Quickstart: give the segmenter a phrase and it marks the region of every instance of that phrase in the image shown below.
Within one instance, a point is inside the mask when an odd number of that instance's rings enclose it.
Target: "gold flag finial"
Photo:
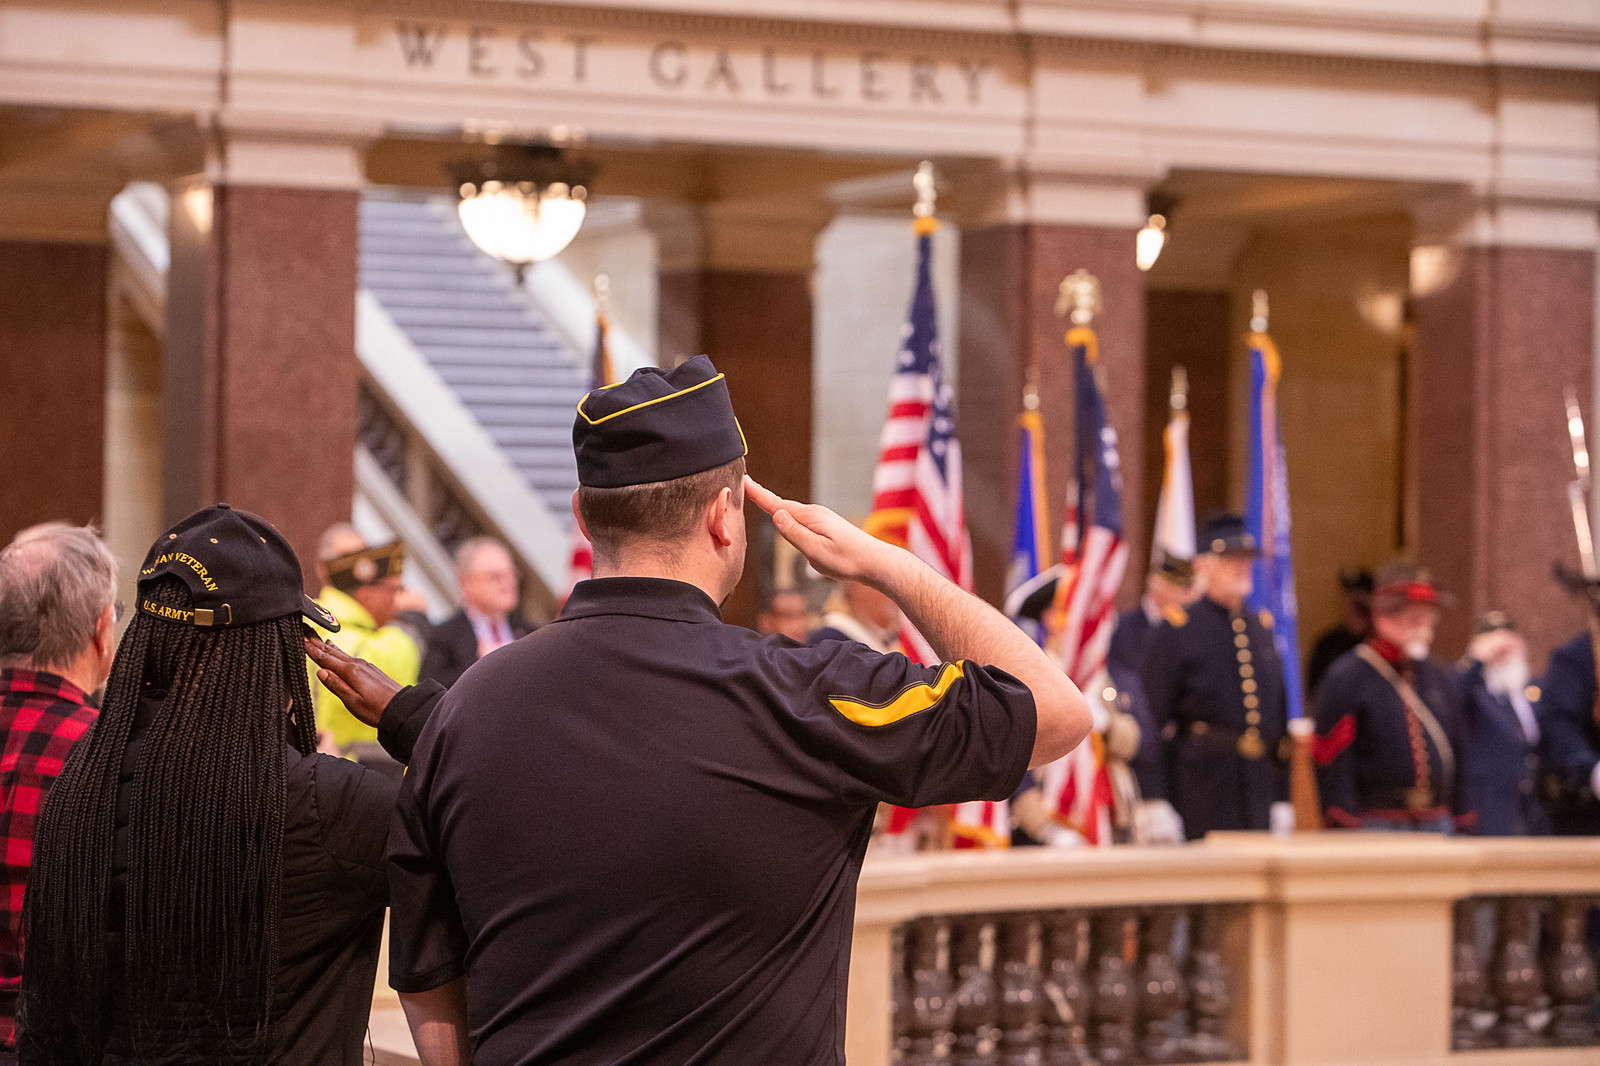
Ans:
[[[1258,333],[1266,333],[1268,329],[1269,315],[1269,307],[1267,291],[1263,289],[1255,289],[1252,295],[1252,314],[1250,325],[1252,331]]]
[[[1058,316],[1069,316],[1074,326],[1088,326],[1101,306],[1100,284],[1095,276],[1080,268],[1064,279],[1061,283],[1055,311]]]
[[[916,195],[914,214],[917,218],[931,218],[935,214],[937,195],[933,163],[929,160],[923,160],[919,164],[912,180]]]
[[[1185,411],[1187,407],[1187,380],[1186,369],[1181,366],[1174,366],[1171,373],[1170,407],[1173,412]]]

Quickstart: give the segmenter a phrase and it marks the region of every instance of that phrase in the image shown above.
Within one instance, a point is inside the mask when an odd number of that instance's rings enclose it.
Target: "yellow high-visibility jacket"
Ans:
[[[377,627],[371,614],[349,595],[330,586],[320,590],[318,601],[340,620],[341,630],[332,634],[322,633],[325,639],[350,655],[367,660],[402,686],[415,684],[419,677],[420,653],[416,643],[407,632],[394,624]],[[318,682],[316,665],[307,659],[318,729],[328,731],[342,751],[357,742],[376,742],[378,730],[355,719],[336,696]]]

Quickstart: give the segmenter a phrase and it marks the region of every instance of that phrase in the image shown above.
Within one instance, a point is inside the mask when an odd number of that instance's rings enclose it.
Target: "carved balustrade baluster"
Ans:
[[[1174,931],[1178,915],[1177,908],[1161,907],[1147,912],[1143,918],[1142,961],[1139,971],[1139,1011],[1142,1055],[1145,1062],[1161,1064],[1180,1062],[1186,1055],[1187,986],[1173,956]]]
[[[1499,1010],[1499,1020],[1494,1030],[1495,1043],[1500,1047],[1524,1048],[1541,1046],[1544,1042],[1541,1030],[1549,1023],[1548,1000],[1543,993],[1543,981],[1536,948],[1537,928],[1535,902],[1526,898],[1507,898],[1499,902],[1499,944],[1492,972],[1492,978]]]
[[[1480,900],[1458,901],[1454,909],[1454,941],[1452,959],[1452,1049],[1457,1051],[1483,1049],[1494,1045],[1487,1035],[1485,1021],[1492,1023],[1495,1014],[1487,1010],[1489,999],[1489,980],[1488,969],[1477,946],[1478,916],[1484,905]]]
[[[891,1066],[905,1066],[910,1044],[909,977],[905,946],[907,927],[903,924],[891,932],[889,1014],[891,1039],[890,1058]]]
[[[1137,950],[1137,918],[1131,911],[1118,909],[1105,911],[1095,920],[1095,968],[1092,1016],[1093,1020],[1093,1045],[1097,1059],[1105,1066],[1125,1066],[1137,1060],[1137,1045],[1135,1027],[1138,1009],[1138,995],[1132,963]]]
[[[909,994],[906,1029],[907,1045],[905,1060],[907,1066],[932,1066],[943,1061],[950,1041],[955,1007],[952,978],[944,961],[948,953],[948,924],[940,918],[921,918],[906,926]]]
[[[999,922],[997,954],[997,966],[1000,1001],[999,1022],[1000,1028],[998,1061],[1003,1066],[1043,1066],[1042,1046],[1045,991],[1037,960],[1040,924],[1037,915],[1017,911],[1002,917]]]
[[[1589,1046],[1600,1042],[1594,1018],[1597,976],[1595,959],[1591,957],[1586,940],[1586,924],[1591,900],[1581,897],[1561,897],[1554,902],[1552,916],[1545,929],[1552,946],[1546,954],[1546,984],[1554,1007],[1549,1033],[1552,1042],[1559,1046]]]
[[[1227,1018],[1233,1004],[1234,988],[1222,957],[1221,946],[1223,912],[1218,906],[1203,905],[1194,909],[1188,970],[1188,982],[1194,1033],[1189,1039],[1189,1058],[1199,1062],[1231,1061],[1242,1057],[1225,1034]]]
[[[984,916],[963,916],[952,920],[951,939],[951,956],[955,977],[952,1064],[956,1066],[996,1066],[995,1040],[999,1008],[998,988],[986,963],[986,943],[992,943],[993,924]]]
[[[1044,1066],[1095,1066],[1088,1047],[1088,1026],[1093,998],[1091,985],[1085,977],[1085,967],[1089,956],[1088,919],[1082,913],[1059,911],[1048,915],[1046,919],[1044,959],[1046,996],[1045,1022],[1047,1029]]]

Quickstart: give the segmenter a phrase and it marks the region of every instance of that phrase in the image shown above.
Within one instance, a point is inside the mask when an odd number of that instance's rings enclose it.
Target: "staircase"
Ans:
[[[570,437],[574,408],[588,386],[595,311],[587,286],[556,260],[538,265],[519,288],[506,267],[475,249],[460,226],[450,197],[368,190],[361,203],[356,349],[362,368],[353,514],[357,526],[371,538],[397,537],[406,543],[414,566],[407,571],[437,613],[452,609],[457,598],[450,553],[463,539],[483,533],[507,542],[522,572],[525,604],[534,616],[548,615],[565,587],[570,550],[570,496],[578,484]],[[167,191],[158,185],[134,183],[114,199],[109,224],[130,301],[159,338],[164,328],[167,262]],[[614,367],[623,374],[645,363],[649,357],[614,323],[607,333]]]
[[[522,291],[517,290],[507,269],[475,248],[463,232],[451,203],[440,197],[417,199],[370,193],[362,200],[360,216],[360,281],[423,356],[564,528],[570,523],[569,498],[578,484],[571,443],[572,412],[588,387],[587,353],[579,354]]]

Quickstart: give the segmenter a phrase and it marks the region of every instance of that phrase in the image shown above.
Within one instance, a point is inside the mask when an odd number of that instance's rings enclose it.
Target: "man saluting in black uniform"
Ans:
[[[391,982],[401,993],[424,1064],[478,1063],[843,1063],[845,991],[856,882],[878,802],[914,807],[1011,796],[1027,768],[1062,757],[1088,733],[1090,718],[1080,693],[1018,628],[902,550],[877,541],[824,508],[782,500],[743,477],[746,451],[723,377],[700,356],[667,373],[650,368],[582,400],[573,432],[581,485],[574,508],[595,549],[595,580],[579,583],[556,622],[472,666],[444,697],[417,746],[391,831]],[[946,661],[931,668],[840,640],[808,647],[722,623],[717,610],[743,571],[746,491],[815,567],[835,579],[862,581],[890,595]]]

